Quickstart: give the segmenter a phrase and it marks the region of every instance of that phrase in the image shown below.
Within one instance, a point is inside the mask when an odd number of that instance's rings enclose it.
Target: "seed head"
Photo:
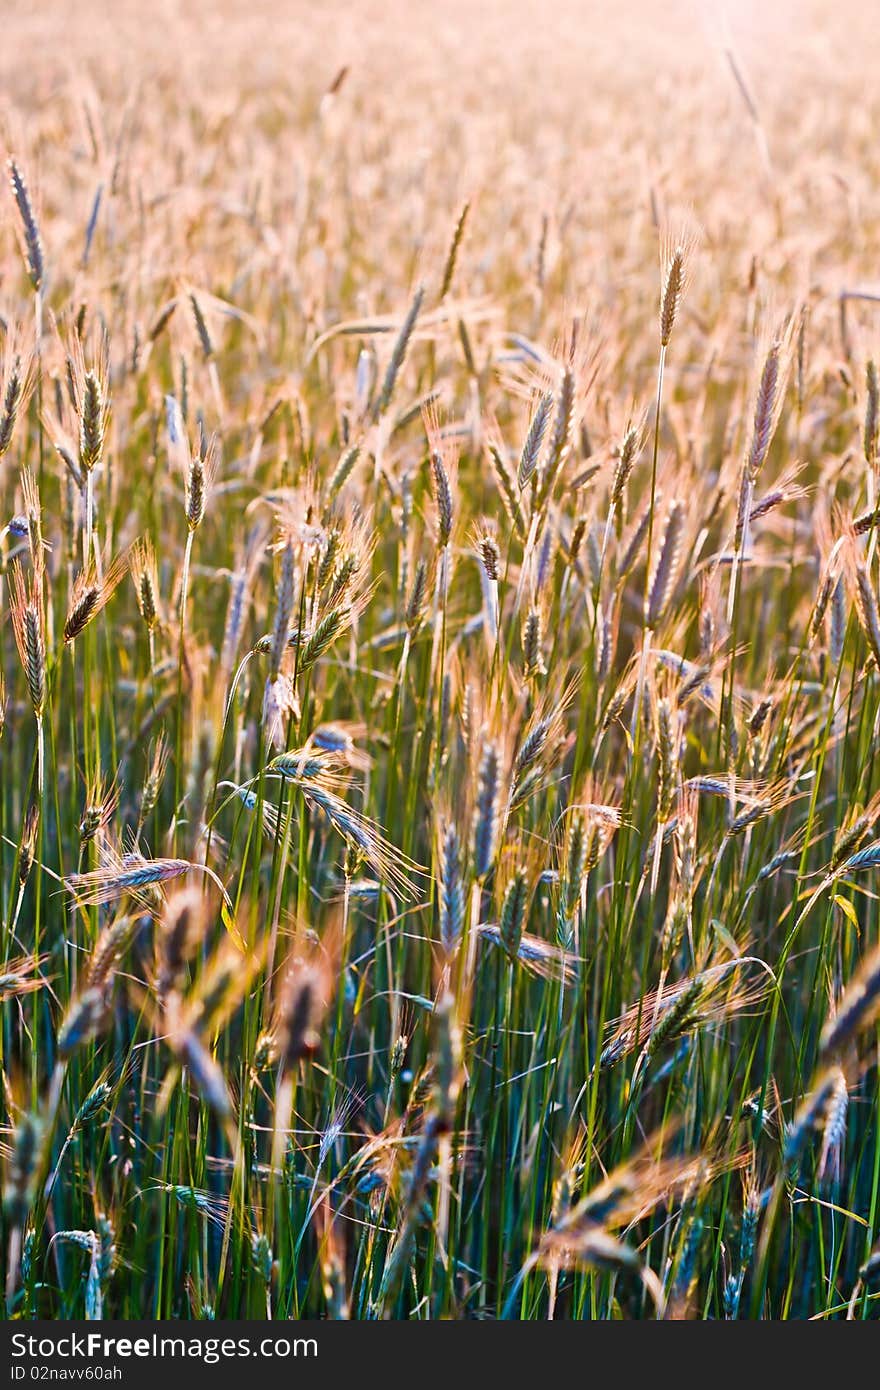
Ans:
[[[24,176],[14,158],[9,158],[7,165],[13,195],[20,217],[26,267],[33,289],[38,293],[44,284],[44,265],[42,243],[33,205]]]

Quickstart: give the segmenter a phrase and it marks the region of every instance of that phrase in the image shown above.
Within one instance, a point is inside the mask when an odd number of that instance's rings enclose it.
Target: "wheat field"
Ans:
[[[250,3],[53,3],[4,24],[0,137],[6,162],[0,230],[0,1144],[5,1315],[8,1319],[872,1319],[880,1298],[880,545],[880,109],[867,5],[818,3],[593,3]]]

